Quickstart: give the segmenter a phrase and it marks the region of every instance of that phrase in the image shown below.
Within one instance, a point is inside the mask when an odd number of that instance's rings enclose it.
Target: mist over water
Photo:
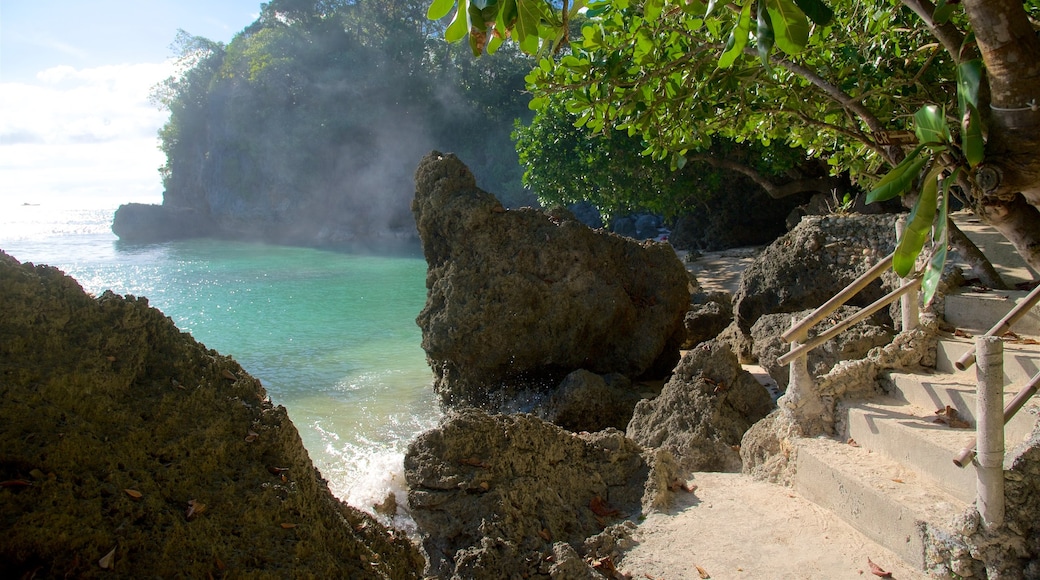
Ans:
[[[149,245],[129,245],[119,242],[109,230],[113,210],[56,211],[41,206],[7,208],[0,220],[0,248],[20,261],[56,266],[78,280],[85,290],[96,295],[106,291],[145,297],[197,340],[239,362],[249,373],[261,380],[273,401],[286,407],[313,459],[337,496],[364,510],[385,498],[388,488],[403,493],[402,459],[407,444],[416,434],[437,424],[440,412],[415,319],[425,300],[425,262],[421,257],[361,255],[302,248],[210,240],[195,240]]]

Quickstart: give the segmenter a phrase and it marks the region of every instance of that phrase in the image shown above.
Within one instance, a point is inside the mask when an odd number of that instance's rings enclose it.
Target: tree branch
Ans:
[[[841,183],[840,177],[831,176],[802,179],[779,185],[772,182],[759,172],[744,164],[706,154],[687,155],[688,161],[703,162],[714,167],[738,172],[750,178],[766,192],[772,199],[781,199],[795,194],[809,191],[827,193],[840,187]]]

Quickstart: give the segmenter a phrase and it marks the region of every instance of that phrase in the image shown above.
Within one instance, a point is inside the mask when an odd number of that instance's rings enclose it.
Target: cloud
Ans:
[[[150,88],[173,72],[172,62],[104,66],[81,69],[65,66],[51,68],[38,73],[34,82],[0,83],[0,195],[6,202],[41,196],[71,199],[96,207],[98,194],[107,194],[115,205],[122,195],[124,201],[160,201],[162,183],[156,169],[165,162],[158,148],[157,132],[169,115],[148,102]]]

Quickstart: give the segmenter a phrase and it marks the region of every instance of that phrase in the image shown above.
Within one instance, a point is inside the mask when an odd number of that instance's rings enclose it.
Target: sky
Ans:
[[[173,73],[171,45],[178,29],[225,43],[258,17],[260,0],[0,0],[0,207],[28,203],[75,208],[112,208],[127,202],[162,203],[162,183],[157,169],[166,161],[158,146],[157,132],[169,115],[148,101],[150,88]]]

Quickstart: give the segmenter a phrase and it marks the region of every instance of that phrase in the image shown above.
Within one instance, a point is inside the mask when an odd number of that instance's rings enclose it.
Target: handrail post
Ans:
[[[915,290],[903,295],[900,299],[901,327],[900,330],[905,331],[913,329],[917,327],[919,323],[919,292]],[[902,237],[906,226],[906,217],[901,217],[895,222],[897,244]],[[905,284],[909,278],[902,278],[901,283]]]
[[[806,351],[792,360],[789,365],[789,382],[786,392],[777,403],[802,427],[806,435],[817,434],[821,428],[820,424],[826,413],[826,409],[822,401],[816,392],[813,378],[808,369]],[[792,337],[790,344],[791,350],[797,350],[808,337],[803,331]],[[799,324],[797,317],[792,317],[792,329]]]
[[[999,337],[981,336],[976,339],[977,385],[976,418],[977,422],[977,498],[976,505],[983,522],[988,529],[1003,524],[1005,511],[1003,466],[1004,454],[1003,387],[1003,342]]]

